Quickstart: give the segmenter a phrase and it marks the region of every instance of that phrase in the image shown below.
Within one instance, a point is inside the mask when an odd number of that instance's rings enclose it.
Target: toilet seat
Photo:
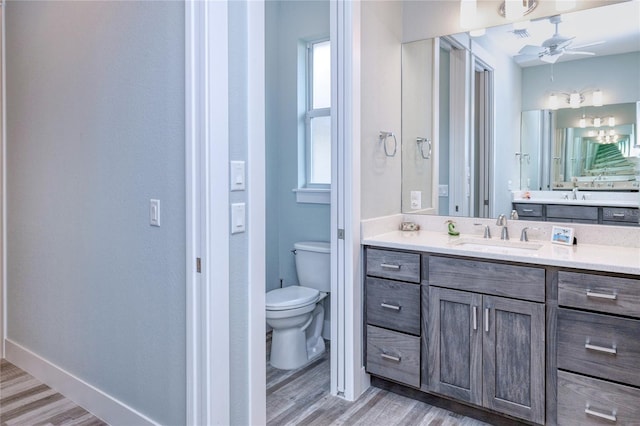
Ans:
[[[287,310],[302,307],[317,302],[321,293],[315,289],[295,285],[269,291],[266,295],[266,309],[274,311]]]

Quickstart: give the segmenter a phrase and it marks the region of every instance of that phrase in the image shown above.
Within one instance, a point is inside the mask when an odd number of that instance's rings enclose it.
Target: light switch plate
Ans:
[[[410,194],[410,202],[411,206],[409,206],[413,209],[420,209],[422,208],[421,197],[421,191],[411,191]]]
[[[245,161],[230,161],[230,191],[240,191],[245,189]]]
[[[235,203],[231,205],[231,233],[234,234],[238,233],[245,232],[245,203]]]
[[[150,199],[149,210],[149,215],[150,225],[159,227],[160,225],[160,200],[156,199]]]
[[[444,197],[448,196],[449,192],[449,186],[445,184],[441,184],[443,185],[438,185],[438,195]]]

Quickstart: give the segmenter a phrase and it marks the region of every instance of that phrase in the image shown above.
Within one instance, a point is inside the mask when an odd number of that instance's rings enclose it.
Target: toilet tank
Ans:
[[[299,242],[294,244],[296,269],[299,283],[302,286],[316,289],[325,292],[329,292],[331,283],[330,274],[331,265],[330,264],[330,242],[306,241],[308,242]]]

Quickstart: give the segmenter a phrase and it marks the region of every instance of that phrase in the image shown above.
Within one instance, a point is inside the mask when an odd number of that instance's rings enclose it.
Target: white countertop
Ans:
[[[577,199],[571,199],[574,195],[572,191],[568,190],[558,190],[554,191],[512,191],[512,201],[516,203],[549,204],[596,206],[621,207],[627,207],[638,208],[640,203],[640,194],[636,192],[593,191],[579,190],[575,195]]]
[[[480,248],[475,249],[456,246],[456,242],[463,238],[467,241],[477,241],[480,245],[484,240],[476,235],[449,236],[446,232],[438,232],[421,230],[411,232],[393,231],[364,238],[362,244],[380,247],[465,256],[470,256],[479,258],[582,269],[589,270],[611,272],[640,275],[640,248],[597,245],[593,244],[580,244],[573,246],[566,246],[554,244],[549,241],[530,241],[531,244],[539,244],[543,246],[537,250],[526,250],[516,249],[511,251],[507,248],[503,249],[501,253],[484,251]],[[517,239],[511,239],[519,246]]]

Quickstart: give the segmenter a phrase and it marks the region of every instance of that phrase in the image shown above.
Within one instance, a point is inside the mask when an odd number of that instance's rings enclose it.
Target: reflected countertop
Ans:
[[[610,192],[588,191],[580,190],[575,194],[577,199],[571,199],[575,195],[570,191],[513,191],[511,200],[515,203],[569,205],[592,206],[623,207],[638,208],[640,203],[640,196],[638,192]],[[528,192],[529,198],[524,195]]]
[[[530,243],[542,246],[536,250],[510,249],[504,246],[499,252],[481,250],[474,244],[459,244],[462,238],[469,240],[474,239],[481,247],[483,240],[476,235],[449,236],[446,232],[438,232],[422,230],[409,232],[403,231],[393,231],[364,238],[361,244],[379,247],[474,257],[484,259],[508,261],[549,266],[567,267],[588,270],[631,274],[640,276],[640,248],[599,245],[593,244],[581,244],[570,246],[554,244],[549,241],[530,240]]]

